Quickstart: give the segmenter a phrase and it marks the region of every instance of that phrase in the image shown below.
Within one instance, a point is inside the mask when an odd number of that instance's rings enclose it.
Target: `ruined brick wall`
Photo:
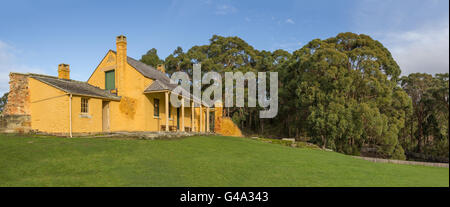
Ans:
[[[31,119],[30,115],[0,115],[0,132],[3,133],[27,133],[31,131]]]
[[[28,87],[28,77],[26,74],[10,73],[10,92],[8,96],[8,100],[3,112],[0,116],[0,132],[11,133],[28,133],[31,129],[30,104],[30,97]]]
[[[10,91],[8,96],[8,100],[3,112],[4,115],[30,115],[30,97],[28,87],[28,76],[25,74],[14,73],[10,73]]]

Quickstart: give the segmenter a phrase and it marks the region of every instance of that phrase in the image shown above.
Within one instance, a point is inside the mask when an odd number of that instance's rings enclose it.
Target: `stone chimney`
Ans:
[[[163,64],[158,64],[157,67],[157,69],[163,73],[165,73],[165,65]]]
[[[70,69],[68,64],[67,64],[62,63],[58,65],[58,78],[63,79],[68,79],[69,81],[70,77]]]
[[[123,81],[122,79],[125,72],[126,67],[127,63],[127,41],[125,36],[124,35],[120,35],[116,37],[117,56],[116,59],[116,69],[115,73],[116,79],[116,87],[118,91],[119,94]]]

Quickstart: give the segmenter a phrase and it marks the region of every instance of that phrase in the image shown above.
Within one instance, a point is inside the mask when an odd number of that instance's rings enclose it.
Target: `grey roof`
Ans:
[[[127,63],[137,70],[139,72],[145,77],[156,80],[160,80],[166,83],[170,83],[170,79],[167,76],[167,75],[158,70],[153,67],[127,56]],[[117,52],[113,50],[112,50],[111,51],[115,53]]]
[[[81,95],[98,98],[112,100],[120,100],[120,97],[113,94],[106,90],[101,89],[95,86],[91,85],[86,82],[77,81],[73,80],[61,79],[57,77],[38,74],[34,74],[30,73],[29,76],[44,83],[68,93],[76,95]]]
[[[127,57],[127,60],[128,64],[129,64],[136,69],[142,74],[146,77],[149,78],[156,80],[160,80],[169,83],[170,79],[165,74],[160,71],[156,69],[151,66],[145,64],[130,57]]]
[[[159,80],[155,80],[149,87],[146,88],[144,92],[159,91],[168,90],[172,90],[177,86],[174,84],[166,84]]]
[[[175,84],[166,84],[159,80],[155,80],[144,92],[144,93],[148,93],[154,91],[163,91],[165,90],[172,91],[179,85]],[[201,102],[201,99],[198,98],[194,96],[191,93],[187,92],[189,93],[189,97],[186,97],[190,99],[192,98],[197,102]],[[180,90],[184,91],[186,90],[182,89]],[[182,91],[181,93],[183,93]]]

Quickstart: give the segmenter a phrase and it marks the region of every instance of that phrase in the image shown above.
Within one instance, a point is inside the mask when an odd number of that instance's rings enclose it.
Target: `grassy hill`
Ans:
[[[91,138],[70,138],[20,137],[0,134],[0,186],[449,186],[449,168],[442,168],[382,163],[375,163],[350,157],[342,154],[313,149],[299,149],[242,138],[213,136],[209,137],[193,137],[175,140],[138,140]]]

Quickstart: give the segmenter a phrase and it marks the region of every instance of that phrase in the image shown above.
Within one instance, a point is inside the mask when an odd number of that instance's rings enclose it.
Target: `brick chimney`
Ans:
[[[66,64],[62,63],[58,65],[58,78],[63,79],[68,79],[69,81],[70,77],[70,71],[69,64]]]
[[[125,72],[126,67],[127,63],[127,41],[125,36],[124,35],[120,35],[116,37],[116,42],[117,52],[116,63],[117,67],[115,72],[116,80],[116,87],[120,93],[121,89],[120,91],[123,81],[123,75]]]
[[[157,69],[163,73],[165,73],[165,65],[163,64],[158,64],[157,67]]]

